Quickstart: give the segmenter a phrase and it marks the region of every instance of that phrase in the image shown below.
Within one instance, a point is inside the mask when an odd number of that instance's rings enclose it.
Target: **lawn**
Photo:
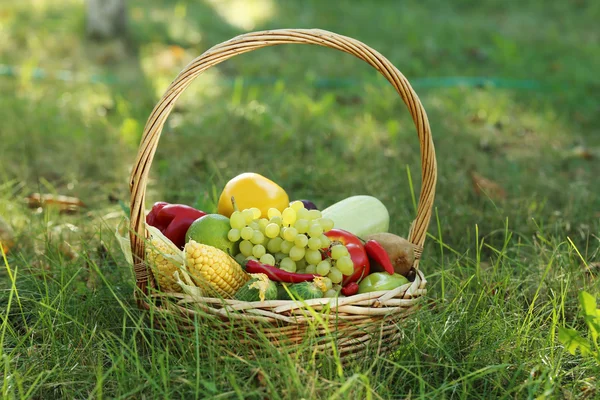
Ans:
[[[596,178],[600,175],[599,29],[600,3],[591,0],[502,2],[494,1],[280,1],[268,0],[128,1],[130,37],[126,42],[93,43],[85,39],[85,8],[79,0],[2,2],[0,14],[0,215],[15,231],[16,243],[0,264],[0,393],[2,398],[174,398],[344,398],[482,398],[556,399],[599,398],[600,361],[568,351],[558,339],[559,327],[575,328],[587,335],[578,300],[579,292],[600,293],[600,195]],[[437,152],[438,178],[433,216],[420,267],[429,281],[422,309],[399,327],[406,338],[394,352],[336,367],[326,359],[298,360],[264,344],[267,355],[252,360],[236,356],[234,344],[220,344],[212,331],[199,323],[187,334],[170,325],[162,331],[134,304],[134,277],[113,235],[129,206],[128,180],[146,119],[169,83],[187,63],[213,45],[248,31],[291,27],[324,29],[356,38],[382,53],[409,79],[427,111]],[[350,55],[314,46],[283,45],[241,55],[207,71],[181,96],[163,131],[150,176],[146,207],[159,200],[183,203],[214,212],[220,191],[229,179],[245,171],[255,171],[276,181],[294,198],[310,198],[321,208],[356,193],[379,197],[392,215],[390,231],[406,237],[415,214],[412,193],[420,190],[420,155],[415,128],[403,101],[377,72]],[[75,213],[62,213],[53,207],[30,208],[24,199],[34,192],[76,196],[86,204]],[[503,190],[492,190],[482,177],[498,184]]]

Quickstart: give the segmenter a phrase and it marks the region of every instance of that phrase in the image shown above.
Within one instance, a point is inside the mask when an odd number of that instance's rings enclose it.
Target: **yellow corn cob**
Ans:
[[[249,280],[249,276],[233,258],[221,250],[214,247],[198,243],[191,239],[185,246],[186,267],[195,284],[199,287],[213,290],[223,297],[230,298]]]
[[[179,292],[183,291],[173,275],[175,271],[181,270],[181,266],[174,260],[180,260],[183,264],[183,258],[180,251],[173,243],[167,242],[163,239],[152,235],[149,243],[146,247],[146,260],[150,263],[152,270],[160,289],[165,292]]]

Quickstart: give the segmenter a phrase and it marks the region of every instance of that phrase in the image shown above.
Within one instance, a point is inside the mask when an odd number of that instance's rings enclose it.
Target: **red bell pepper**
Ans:
[[[291,273],[273,266],[261,263],[254,260],[247,260],[245,264],[245,270],[249,273],[264,273],[272,280],[277,282],[294,283],[298,283],[307,281],[311,281],[318,275],[308,274]]]
[[[352,275],[348,276],[344,275],[342,282],[343,287],[344,286],[351,282],[356,282],[370,273],[370,263],[364,246],[358,237],[347,231],[339,229],[332,229],[324,234],[333,242],[338,242],[346,246],[354,265],[354,271]]]
[[[179,248],[183,249],[185,242],[185,235],[190,225],[197,219],[207,214],[206,213],[189,206],[181,204],[171,204],[164,202],[156,202],[146,217],[146,222],[150,225],[158,229]]]
[[[371,265],[372,272],[380,272],[381,270],[376,267],[381,266],[388,274],[393,274],[395,273],[393,265],[386,250],[375,240],[368,240],[364,246],[367,254],[370,259],[376,263],[376,264]]]

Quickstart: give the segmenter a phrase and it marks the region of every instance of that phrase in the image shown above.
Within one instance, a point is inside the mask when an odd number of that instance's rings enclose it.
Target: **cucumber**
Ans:
[[[388,232],[389,228],[389,212],[383,203],[375,197],[364,195],[358,195],[349,197],[330,206],[322,211],[322,217],[332,219],[334,223],[334,228],[345,230],[359,237],[363,238],[374,233]]]
[[[251,302],[254,301],[261,301],[276,300],[278,293],[277,284],[269,279],[266,274],[250,274],[252,278],[235,293],[234,298],[238,300]]]

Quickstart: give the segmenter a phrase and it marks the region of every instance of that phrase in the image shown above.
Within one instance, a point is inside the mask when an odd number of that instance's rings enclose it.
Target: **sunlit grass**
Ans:
[[[593,151],[600,145],[594,81],[598,62],[595,2],[550,3],[537,1],[499,7],[496,3],[369,2],[213,2],[129,1],[131,43],[93,43],[84,38],[83,1],[15,1],[0,11],[0,61],[19,69],[19,75],[0,75],[0,215],[16,232],[17,245],[0,261],[0,393],[2,398],[482,398],[595,398],[600,366],[590,360],[569,354],[557,340],[557,327],[579,325],[577,292],[598,293],[598,164],[570,150],[580,145]],[[213,45],[247,30],[315,26],[358,38],[387,56],[410,79],[467,76],[519,79],[540,84],[529,87],[423,86],[417,91],[429,115],[437,151],[439,174],[434,215],[421,265],[429,284],[423,309],[401,325],[405,338],[395,352],[343,365],[334,357],[314,358],[309,339],[298,357],[277,350],[259,333],[251,341],[263,354],[254,358],[232,345],[240,336],[215,330],[204,320],[196,320],[190,332],[182,332],[173,318],[160,329],[156,315],[136,309],[133,276],[113,235],[129,201],[128,179],[143,126],[154,104],[184,65]],[[213,210],[220,190],[228,179],[243,171],[257,171],[280,183],[293,198],[311,198],[322,208],[351,194],[371,194],[381,199],[392,214],[391,230],[405,236],[415,215],[410,181],[418,194],[420,179],[418,142],[411,117],[396,92],[365,65],[351,56],[313,46],[285,45],[238,56],[201,75],[180,98],[164,128],[150,175],[146,206],[161,199]],[[34,191],[78,196],[89,206],[70,216],[51,209],[29,209],[23,199]],[[472,168],[503,186],[508,194],[505,200],[475,196],[468,171]]]

